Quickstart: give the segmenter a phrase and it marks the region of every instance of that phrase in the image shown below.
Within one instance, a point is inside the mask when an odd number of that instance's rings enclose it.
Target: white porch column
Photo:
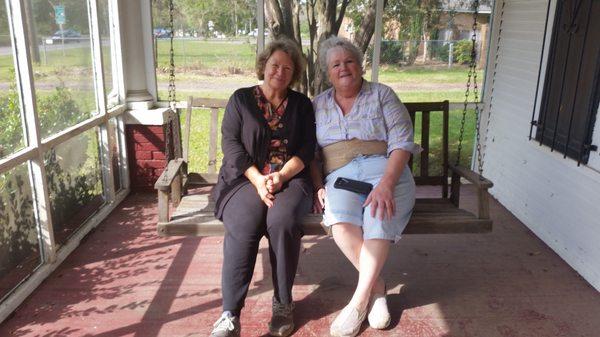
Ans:
[[[126,100],[131,109],[148,109],[152,107],[157,100],[157,86],[153,48],[152,23],[151,0],[128,0],[119,2],[119,24],[121,35],[121,50],[124,67],[123,72]]]

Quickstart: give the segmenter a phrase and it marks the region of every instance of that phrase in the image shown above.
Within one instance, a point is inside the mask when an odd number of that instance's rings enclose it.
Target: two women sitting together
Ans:
[[[326,226],[330,226],[335,242],[346,257],[358,271],[359,277],[353,296],[331,324],[331,336],[356,336],[367,315],[371,328],[384,329],[391,323],[387,306],[385,281],[380,276],[391,242],[396,242],[407,224],[415,201],[415,185],[407,163],[411,154],[419,152],[421,148],[413,142],[413,128],[407,110],[390,87],[363,79],[363,54],[350,41],[332,36],[320,45],[319,65],[333,87],[316,96],[313,101],[289,87],[301,79],[304,69],[304,57],[295,42],[285,39],[275,40],[257,58],[257,75],[262,84],[237,90],[229,100],[222,123],[222,149],[225,156],[213,194],[216,201],[215,216],[223,221],[225,228],[222,279],[223,313],[214,325],[211,337],[240,336],[240,315],[253,273],[260,241],[264,235],[268,238],[274,292],[269,333],[274,336],[288,336],[294,331],[292,289],[299,258],[303,230],[300,220],[311,208],[324,214],[323,219]],[[338,176],[373,184],[371,193],[361,194],[333,187]],[[323,165],[319,165],[315,159],[315,148],[323,159]]]

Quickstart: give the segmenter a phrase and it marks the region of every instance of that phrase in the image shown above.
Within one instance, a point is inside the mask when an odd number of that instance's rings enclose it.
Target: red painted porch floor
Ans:
[[[393,318],[390,329],[377,332],[364,323],[359,336],[504,336],[600,336],[600,295],[560,258],[496,201],[492,201],[491,208],[495,228],[491,234],[405,236],[391,251],[384,273],[389,289],[388,300]],[[208,336],[214,321],[220,313],[220,279],[222,241],[220,237],[203,238],[159,237],[155,235],[156,203],[154,194],[132,194],[81,243],[80,247],[0,326],[0,336]],[[294,295],[296,302],[296,336],[328,336],[329,323],[350,298],[357,275],[329,237],[305,237]],[[266,336],[272,292],[267,248],[263,241],[245,308],[242,313],[242,336]],[[466,205],[473,207],[473,193],[465,193]]]

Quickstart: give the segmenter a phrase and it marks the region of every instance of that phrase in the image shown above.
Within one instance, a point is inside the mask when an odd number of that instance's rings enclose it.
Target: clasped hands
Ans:
[[[279,191],[280,191],[283,185],[286,180],[284,176],[279,172],[276,172],[265,175],[262,175],[253,182],[261,199],[269,208],[273,206],[275,198],[274,194]]]

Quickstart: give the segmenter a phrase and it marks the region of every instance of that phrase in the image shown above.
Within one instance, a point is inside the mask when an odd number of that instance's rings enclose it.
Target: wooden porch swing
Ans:
[[[482,176],[482,162],[479,132],[480,124],[476,75],[475,53],[475,34],[477,23],[477,10],[475,10],[473,28],[471,60],[463,111],[457,156],[455,165],[449,165],[449,102],[405,103],[414,124],[417,113],[421,115],[421,145],[424,150],[420,153],[418,175],[414,178],[417,185],[440,186],[440,195],[436,198],[417,198],[412,216],[403,234],[485,233],[491,231],[492,223],[489,214],[489,198],[488,189],[494,185]],[[179,113],[172,113],[168,122],[168,130],[172,134],[171,143],[167,145],[174,157],[155,184],[155,188],[158,192],[158,234],[162,236],[224,236],[225,230],[222,222],[214,218],[214,201],[210,197],[210,189],[217,181],[216,167],[218,124],[218,109],[225,108],[226,100],[204,99],[188,97],[182,140]],[[188,172],[189,148],[192,108],[209,108],[211,112],[208,173]],[[477,121],[477,145],[478,173],[459,165],[469,93],[472,79]],[[432,128],[431,118],[436,115],[441,115],[441,172],[430,176],[430,132]],[[476,188],[477,208],[475,213],[459,208],[461,178],[466,179]],[[321,225],[322,214],[308,214],[302,220],[305,234],[310,235],[329,234],[326,228]],[[169,96],[173,112],[175,98],[173,50],[171,36],[171,72],[169,90]],[[416,164],[411,157],[409,164],[414,173]],[[174,205],[175,211],[170,216],[169,201]],[[187,194],[189,189],[203,187],[197,192]],[[451,179],[450,187],[448,183],[449,174]]]

